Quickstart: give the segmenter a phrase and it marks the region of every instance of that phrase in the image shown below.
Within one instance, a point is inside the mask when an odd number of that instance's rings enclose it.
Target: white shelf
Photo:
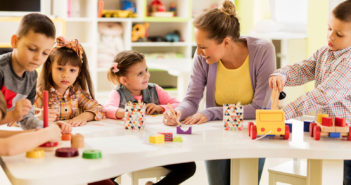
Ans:
[[[132,42],[131,45],[133,47],[174,47],[189,46],[189,44],[185,42]]]
[[[139,22],[143,20],[140,18],[98,18],[97,21],[100,22]]]
[[[91,22],[95,20],[93,18],[81,17],[71,17],[63,19],[68,22]]]

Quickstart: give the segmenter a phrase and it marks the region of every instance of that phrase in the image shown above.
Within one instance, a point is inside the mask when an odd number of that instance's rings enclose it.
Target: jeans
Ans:
[[[226,159],[222,160],[209,160],[205,162],[206,166],[207,173],[208,177],[208,181],[209,185],[230,185],[230,159]],[[265,158],[259,158],[258,175],[258,183],[260,180],[261,176],[265,160]]]

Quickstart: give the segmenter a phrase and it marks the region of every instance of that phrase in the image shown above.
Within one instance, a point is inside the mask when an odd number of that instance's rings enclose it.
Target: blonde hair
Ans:
[[[112,67],[110,69],[107,75],[108,80],[112,82],[113,84],[118,85],[119,83],[119,77],[127,75],[128,71],[129,68],[135,64],[139,63],[144,61],[145,59],[144,55],[136,51],[122,51],[116,56],[113,62],[114,63]],[[114,65],[118,65],[115,67],[119,70],[115,71]]]
[[[209,39],[215,39],[219,44],[223,41],[225,37],[230,36],[234,41],[239,40],[240,36],[240,24],[238,19],[236,16],[236,11],[235,6],[232,1],[228,0],[224,0],[220,8],[213,9],[206,12],[201,15],[195,19],[193,24],[196,28],[200,29],[209,33]]]

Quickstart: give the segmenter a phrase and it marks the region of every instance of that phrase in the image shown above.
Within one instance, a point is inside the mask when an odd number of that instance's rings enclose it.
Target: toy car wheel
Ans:
[[[314,127],[313,133],[314,135],[314,139],[316,140],[320,140],[321,127],[317,125],[315,126]]]
[[[349,127],[348,139],[350,142],[351,138],[351,127]]]
[[[250,137],[251,135],[251,127],[255,124],[253,122],[249,122],[248,127],[248,131]]]
[[[251,128],[251,139],[256,139],[257,135],[257,130],[256,125],[252,125]]]
[[[285,132],[284,139],[287,140],[289,139],[290,131],[290,129],[288,125],[285,125]]]
[[[313,138],[314,134],[313,131],[314,133],[314,128],[316,125],[316,123],[310,123],[309,128],[311,138],[312,136]]]

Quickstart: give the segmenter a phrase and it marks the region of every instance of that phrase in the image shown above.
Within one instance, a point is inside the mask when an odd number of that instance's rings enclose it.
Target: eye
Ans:
[[[74,73],[76,72],[76,69],[70,69],[71,72]]]
[[[148,72],[148,68],[147,67],[145,71]]]
[[[338,33],[336,33],[336,36],[338,37],[342,37],[344,36]]]
[[[28,47],[28,50],[32,51],[36,51],[36,49],[31,47]]]
[[[62,71],[64,69],[61,67],[57,67],[58,72],[59,71]]]
[[[139,71],[138,76],[140,76],[144,73],[142,72],[140,72]]]
[[[48,56],[50,54],[46,52],[41,53],[45,56]]]

